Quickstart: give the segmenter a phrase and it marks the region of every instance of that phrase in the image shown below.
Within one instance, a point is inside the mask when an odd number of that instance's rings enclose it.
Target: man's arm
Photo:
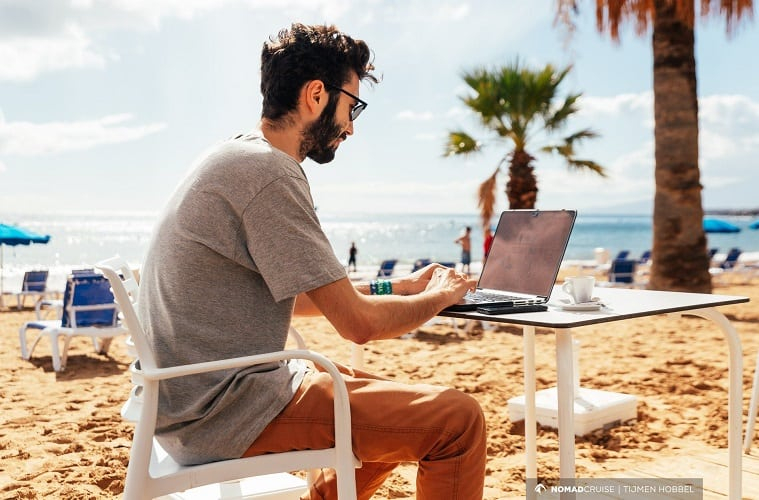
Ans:
[[[359,344],[378,339],[394,338],[414,329],[421,325],[447,306],[456,303],[473,284],[466,277],[452,269],[433,264],[407,277],[393,280],[393,295],[369,295],[368,285],[355,286],[346,278],[310,291],[306,293],[307,301],[301,294],[296,302],[295,314],[323,314],[344,338]]]

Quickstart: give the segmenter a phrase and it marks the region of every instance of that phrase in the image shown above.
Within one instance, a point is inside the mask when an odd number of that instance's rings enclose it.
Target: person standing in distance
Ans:
[[[353,243],[352,241],[350,248],[349,249],[348,270],[352,265],[354,273],[357,269],[357,263],[356,258],[358,251],[354,241]]]
[[[171,366],[283,350],[293,314],[323,314],[345,340],[361,344],[375,340],[395,338],[421,325],[444,308],[457,302],[473,284],[457,271],[433,264],[404,277],[353,285],[320,226],[302,163],[307,157],[319,164],[331,162],[341,144],[354,133],[354,122],[368,105],[359,96],[359,81],[377,82],[368,45],[330,26],[293,24],[265,42],[261,55],[262,117],[256,129],[220,143],[203,155],[169,201],[155,229],[142,269],[139,315],[160,367]],[[297,361],[279,363],[267,370],[245,368],[164,381],[161,385],[157,431],[158,441],[181,464],[193,464],[291,450],[327,448],[333,444],[332,388],[329,376]],[[354,473],[360,499],[369,499],[400,462],[417,462],[417,499],[482,499],[486,458],[486,429],[481,407],[471,396],[447,387],[400,383],[342,366],[351,404],[353,452],[363,463]],[[303,498],[336,499],[335,471],[325,469]]]
[[[471,254],[471,226],[466,226],[464,233],[458,238],[453,241],[461,246],[461,254],[462,272],[468,276],[470,274]]]

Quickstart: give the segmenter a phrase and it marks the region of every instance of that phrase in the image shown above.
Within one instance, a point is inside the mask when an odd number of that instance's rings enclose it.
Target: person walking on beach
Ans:
[[[339,146],[353,134],[355,121],[368,104],[358,97],[360,80],[375,82],[369,46],[332,26],[293,24],[264,43],[261,58],[262,117],[256,129],[218,144],[205,153],[175,192],[157,223],[142,268],[139,315],[160,367],[264,353],[284,349],[292,314],[324,314],[342,338],[356,343],[395,338],[422,325],[447,306],[456,303],[474,284],[463,274],[434,263],[406,276],[353,285],[319,223],[302,163],[307,157],[319,164],[332,161]],[[328,375],[297,361],[283,362],[263,372],[244,368],[207,376],[192,376],[161,382],[157,428],[158,441],[180,464],[195,464],[282,451],[326,448],[333,444],[332,428],[332,384]],[[359,499],[369,499],[400,462],[417,462],[417,499],[482,499],[486,458],[486,430],[482,409],[473,397],[455,389],[422,384],[407,384],[381,378],[362,371],[342,367],[351,405],[353,452],[363,465],[354,472]],[[336,475],[325,468],[303,498],[336,498]]]
[[[458,238],[453,242],[461,245],[462,250],[461,254],[462,272],[468,276],[470,274],[471,252],[471,226],[466,226],[464,233]]]
[[[356,247],[355,242],[352,242],[350,247],[349,250],[348,269],[350,270],[351,264],[353,267],[353,271],[355,272],[357,270],[356,257],[358,251]]]

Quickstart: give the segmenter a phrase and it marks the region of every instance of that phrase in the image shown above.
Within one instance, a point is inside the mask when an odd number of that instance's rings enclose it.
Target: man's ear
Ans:
[[[304,112],[313,117],[317,117],[321,115],[322,111],[328,103],[329,95],[324,84],[321,80],[311,80],[304,85],[301,95],[301,100]]]

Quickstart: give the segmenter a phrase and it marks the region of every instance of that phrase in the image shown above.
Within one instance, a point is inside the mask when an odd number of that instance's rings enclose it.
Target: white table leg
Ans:
[[[729,459],[728,463],[729,475],[729,499],[740,500],[742,495],[742,459],[741,440],[742,418],[742,349],[738,333],[722,313],[713,308],[685,311],[681,314],[698,316],[716,323],[722,330],[726,337],[729,349],[729,383],[728,406],[728,441]]]
[[[526,478],[537,478],[537,464],[536,409],[535,394],[536,390],[535,373],[535,326],[523,326],[524,371],[525,421],[525,442],[526,464]]]
[[[558,426],[560,469],[560,479],[575,479],[574,412],[574,403],[573,346],[571,329],[555,329],[556,339]]]
[[[754,434],[754,428],[757,417],[757,410],[759,403],[759,353],[757,353],[756,365],[754,375],[748,415],[747,418],[747,424],[743,447],[744,451],[748,454],[750,450]]]

